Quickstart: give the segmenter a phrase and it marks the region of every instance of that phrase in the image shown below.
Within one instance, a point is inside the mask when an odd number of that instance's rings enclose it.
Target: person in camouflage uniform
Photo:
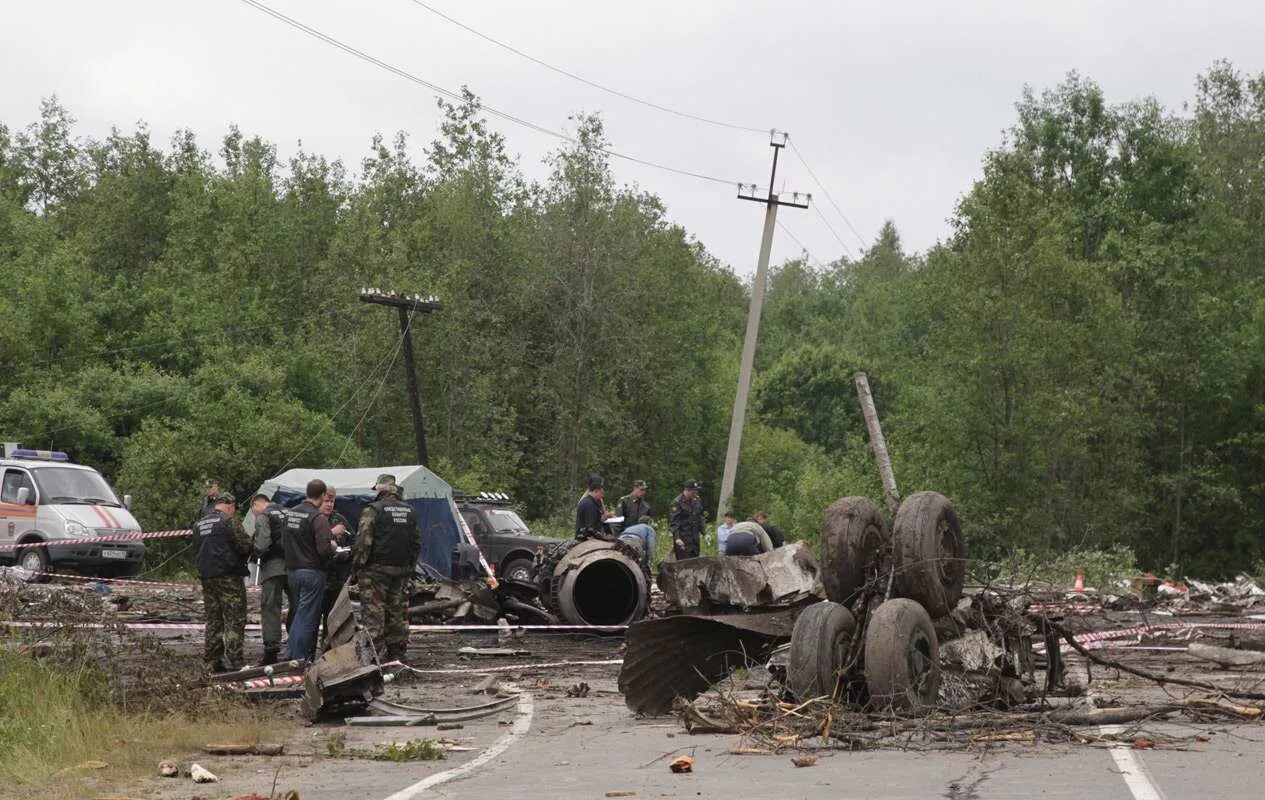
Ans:
[[[652,516],[650,504],[645,498],[648,484],[643,480],[635,480],[632,485],[632,491],[619,499],[615,512],[615,516],[624,518],[620,524],[618,533],[622,534],[625,529],[637,525],[643,516]]]
[[[704,514],[701,500],[698,493],[699,487],[698,481],[691,479],[683,483],[682,493],[673,500],[669,512],[669,521],[674,543],[674,553],[677,561],[700,556],[701,537],[704,531]]]
[[[379,475],[374,488],[377,499],[366,507],[361,516],[353,550],[352,569],[358,579],[361,607],[361,623],[372,638],[377,652],[390,660],[403,660],[406,655],[409,635],[407,614],[408,602],[407,585],[415,570],[422,543],[421,533],[414,509],[401,500],[401,491],[392,474]]]
[[[352,572],[350,552],[336,552],[328,566],[322,619],[323,623],[323,640],[329,640],[329,614],[341,591],[348,581]],[[321,513],[328,517],[336,548],[350,547],[354,541],[354,535],[351,531],[349,522],[343,514],[335,509],[334,505],[337,497],[336,488],[327,485],[325,498],[320,508]]]
[[[204,658],[212,672],[239,669],[244,665],[243,644],[246,615],[246,598],[244,578],[248,574],[247,559],[251,552],[251,539],[235,514],[235,498],[229,493],[222,492],[211,499],[211,509],[194,525],[192,543],[196,554],[195,559],[203,590],[205,613]]]
[[[266,495],[257,494],[251,500],[255,529],[252,539],[252,550],[258,564],[258,584],[261,588],[260,603],[261,626],[264,649],[262,664],[276,664],[280,660],[283,622],[287,631],[291,628],[297,604],[296,594],[288,585],[284,555],[283,540],[286,523],[285,509]],[[286,615],[282,615],[283,597],[286,605]]]

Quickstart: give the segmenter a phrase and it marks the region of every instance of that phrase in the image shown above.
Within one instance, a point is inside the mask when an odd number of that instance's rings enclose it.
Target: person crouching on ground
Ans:
[[[377,499],[365,508],[360,519],[352,557],[352,571],[357,576],[361,606],[361,622],[373,640],[376,652],[387,660],[405,661],[409,637],[407,584],[414,574],[422,545],[422,537],[414,508],[401,500],[401,491],[392,475],[380,475],[374,488]]]
[[[288,583],[297,597],[297,608],[288,641],[288,659],[308,659],[314,651],[317,629],[320,622],[328,564],[334,553],[333,535],[327,517],[318,510],[326,493],[326,483],[314,478],[305,486],[305,500],[286,512],[286,527],[283,544]]]
[[[772,551],[774,547],[770,538],[763,528],[753,519],[733,525],[728,534],[726,545],[725,554],[732,556],[751,556]]]
[[[204,658],[212,673],[240,669],[244,664],[243,645],[246,616],[246,596],[244,578],[248,575],[247,560],[251,551],[251,539],[235,515],[235,499],[231,494],[222,492],[211,498],[211,507],[193,528],[192,540],[198,574],[202,585],[205,615]]]
[[[649,568],[656,550],[656,531],[652,525],[653,519],[647,515],[642,515],[635,524],[630,525],[623,530],[619,537],[622,540],[630,540],[638,543],[643,553],[643,563]]]

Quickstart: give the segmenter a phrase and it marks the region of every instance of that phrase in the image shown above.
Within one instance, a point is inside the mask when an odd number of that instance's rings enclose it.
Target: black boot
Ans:
[[[275,647],[265,647],[262,658],[261,666],[273,665],[280,661],[280,657],[279,648]]]

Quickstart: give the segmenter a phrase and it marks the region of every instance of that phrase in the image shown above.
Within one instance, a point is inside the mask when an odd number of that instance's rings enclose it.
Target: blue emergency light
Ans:
[[[17,459],[44,460],[66,462],[70,460],[68,454],[63,451],[39,450],[26,448],[5,446],[4,450],[7,457]]]

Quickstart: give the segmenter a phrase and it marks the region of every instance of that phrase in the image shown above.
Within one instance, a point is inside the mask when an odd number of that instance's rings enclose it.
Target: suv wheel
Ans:
[[[518,557],[507,561],[500,572],[499,577],[509,580],[515,581],[530,582],[534,574],[534,563],[533,559]]]

